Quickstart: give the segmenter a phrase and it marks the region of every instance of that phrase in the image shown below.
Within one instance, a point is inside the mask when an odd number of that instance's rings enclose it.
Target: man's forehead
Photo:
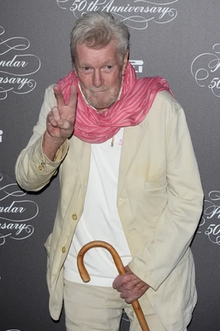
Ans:
[[[99,48],[95,48],[89,47],[85,44],[78,44],[76,47],[76,57],[78,62],[80,63],[85,61],[88,62],[100,60],[100,61],[107,62],[111,61],[112,62],[117,62],[118,60],[118,54],[116,46],[113,44],[109,44],[106,46]]]

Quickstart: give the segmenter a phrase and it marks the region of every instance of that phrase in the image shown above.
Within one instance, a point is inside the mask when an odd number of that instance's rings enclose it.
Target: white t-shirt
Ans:
[[[82,246],[91,241],[96,240],[102,240],[107,242],[115,248],[120,256],[125,267],[131,260],[131,255],[124,233],[118,213],[116,203],[119,166],[123,135],[123,128],[113,138],[101,144],[93,144],[91,147],[91,157],[89,178],[86,197],[85,201],[84,210],[75,232],[67,259],[65,263],[64,278],[74,282],[83,283],[79,274],[76,261],[77,255]],[[118,274],[117,270],[111,255],[105,248],[92,248],[84,255],[84,264],[91,278],[88,285],[103,286],[112,286],[112,282]]]

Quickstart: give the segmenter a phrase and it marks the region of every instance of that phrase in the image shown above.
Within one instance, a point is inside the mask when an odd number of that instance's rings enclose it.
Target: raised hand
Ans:
[[[54,87],[54,93],[56,97],[57,101],[57,106],[53,107],[47,116],[46,123],[46,129],[43,140],[43,150],[47,157],[53,160],[57,150],[62,144],[66,139],[70,138],[73,133],[74,127],[75,117],[77,98],[77,92],[76,88],[73,84],[71,87],[70,96],[69,100],[67,104],[65,103],[63,95],[59,87],[57,86]]]
[[[126,273],[122,275],[117,276],[114,281],[113,284],[113,288],[115,288],[120,294],[121,298],[123,298],[129,304],[141,297],[148,289],[149,285],[144,282],[133,273],[127,265],[125,268],[126,269]]]
[[[47,130],[51,137],[58,138],[68,138],[72,135],[75,118],[76,105],[77,99],[77,94],[76,87],[72,84],[70,96],[68,104],[65,104],[63,95],[59,87],[57,86],[54,87],[54,93],[56,97],[57,101],[57,106],[53,107],[48,114],[47,119]]]

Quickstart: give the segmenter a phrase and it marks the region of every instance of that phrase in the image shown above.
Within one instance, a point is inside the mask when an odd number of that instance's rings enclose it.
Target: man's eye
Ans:
[[[89,67],[84,67],[83,69],[86,71],[87,71],[91,68]]]
[[[108,68],[106,69],[111,69],[113,67],[110,65],[105,66]]]

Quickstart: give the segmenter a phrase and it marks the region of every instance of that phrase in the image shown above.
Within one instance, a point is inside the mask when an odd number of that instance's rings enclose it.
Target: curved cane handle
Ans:
[[[107,249],[111,254],[113,258],[115,264],[120,275],[124,274],[127,272],[126,271],[120,257],[114,247],[107,243],[108,242],[100,241],[93,241],[83,246],[79,252],[77,258],[77,264],[79,271],[81,277],[84,282],[88,282],[90,281],[90,277],[84,265],[83,260],[85,253],[90,249],[94,247],[101,247]],[[142,331],[150,331],[141,307],[138,300],[132,301],[132,305],[140,325],[142,329]]]

